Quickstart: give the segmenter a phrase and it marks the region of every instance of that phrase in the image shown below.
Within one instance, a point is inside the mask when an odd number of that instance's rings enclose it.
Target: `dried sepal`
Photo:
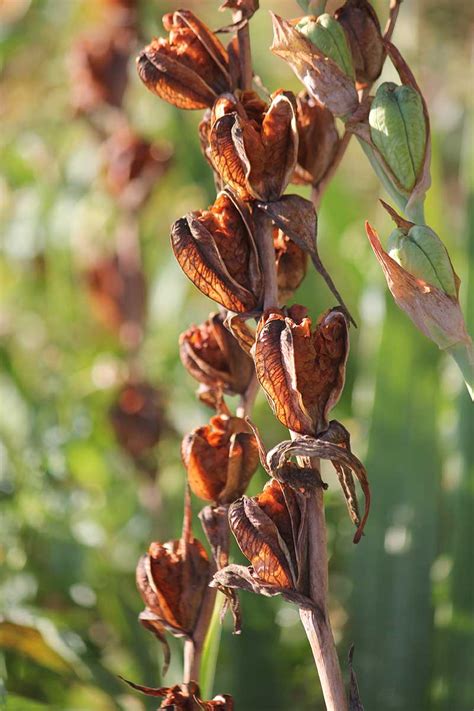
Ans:
[[[256,342],[252,350],[258,378],[278,419],[289,429],[300,434],[315,434],[327,428],[329,412],[339,399],[345,381],[345,368],[349,347],[348,328],[345,315],[339,309],[332,309],[321,316],[313,333],[311,329],[311,320],[302,314],[303,309],[293,307],[287,317],[281,312],[267,310],[258,324]]]
[[[209,320],[198,326],[192,326],[185,332],[180,335],[179,348],[182,363],[192,376],[201,383],[213,388],[221,387],[226,394],[243,394],[247,388],[254,371],[253,363],[224,324],[225,318],[222,314],[216,313],[210,315]]]
[[[472,341],[467,331],[464,319],[458,299],[450,296],[440,289],[411,274],[398,264],[382,247],[378,234],[367,221],[366,231],[373,250],[382,268],[388,287],[398,306],[405,312],[420,331],[455,359],[462,373],[471,397],[474,398],[474,349]]]
[[[288,468],[292,457],[318,458],[331,461],[336,471],[346,502],[351,520],[358,527],[354,537],[354,543],[358,543],[362,535],[370,510],[370,490],[366,471],[360,460],[351,452],[349,432],[338,422],[333,420],[329,424],[327,430],[316,437],[300,436],[294,439],[282,442],[267,453],[267,468],[274,477],[293,486],[298,485],[298,479],[293,470]],[[365,508],[364,515],[360,517],[358,502],[353,478],[354,474],[358,480],[365,496]],[[301,485],[311,488],[311,480],[303,468],[301,472]]]
[[[271,51],[286,61],[305,86],[311,96],[328,109],[334,116],[346,118],[356,111],[359,104],[357,92],[353,80],[344,73],[333,60],[327,57],[308,39],[303,36],[291,23],[272,13],[274,36]]]
[[[343,6],[336,11],[335,17],[345,30],[350,46],[358,88],[364,88],[371,85],[380,75],[386,55],[380,24],[376,12],[368,0],[346,0]]]
[[[291,299],[294,293],[302,282],[306,274],[307,266],[307,255],[304,250],[300,247],[279,229],[275,228],[273,232],[273,238],[275,250],[279,303],[284,303]]]
[[[264,201],[277,200],[284,191],[291,179],[296,164],[298,147],[298,136],[296,124],[296,105],[294,95],[290,92],[279,91],[272,95],[270,106],[265,105],[253,92],[243,92],[239,100],[231,95],[222,96],[214,105],[209,134],[210,156],[215,170],[220,176],[224,184],[229,186],[242,200],[260,199]]]
[[[338,290],[320,258],[317,246],[317,215],[313,203],[297,195],[284,195],[277,201],[270,203],[257,203],[258,208],[266,213],[276,226],[280,228],[285,235],[309,255],[317,272],[321,275],[332,293],[351,322],[356,325]]]
[[[212,206],[207,210],[190,213],[173,224],[171,232],[171,244],[177,260],[186,275],[202,293],[231,311],[242,312],[252,310],[261,303],[263,284],[258,255],[254,241],[251,217],[246,208],[225,192],[221,192]]]
[[[228,313],[224,323],[236,340],[244,352],[250,355],[251,349],[255,341],[255,331],[247,325],[247,321],[252,318],[257,318],[261,315],[259,311],[236,314]]]
[[[243,494],[256,470],[259,460],[256,440],[247,423],[241,418],[222,415],[215,415],[206,426],[197,428],[184,437],[182,445],[182,457],[187,470],[189,484],[195,495],[207,501],[212,501],[218,504],[230,503]]]
[[[219,95],[231,89],[227,52],[212,31],[189,10],[180,10],[163,16],[164,28],[169,31],[169,39],[154,39],[140,54],[137,59],[137,68],[139,76],[148,89],[163,99],[180,108],[187,109],[201,109],[210,107]]]

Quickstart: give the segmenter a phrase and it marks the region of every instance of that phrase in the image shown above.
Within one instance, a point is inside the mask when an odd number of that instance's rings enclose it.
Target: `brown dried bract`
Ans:
[[[279,303],[284,303],[290,299],[305,277],[307,269],[307,255],[303,249],[293,242],[290,238],[277,228],[275,228],[273,234],[276,260]]]
[[[172,151],[171,147],[166,144],[153,144],[136,135],[128,126],[123,126],[113,133],[104,146],[103,160],[105,172],[105,182],[109,191],[128,209],[137,209],[148,197],[154,185],[164,174],[169,167]]]
[[[140,685],[120,677],[126,683],[134,689],[146,695],[156,697],[161,697],[164,699],[160,706],[160,709],[171,709],[174,711],[233,711],[234,707],[233,700],[231,696],[227,694],[215,696],[213,700],[207,701],[201,699],[199,687],[196,683],[192,681],[188,684],[176,685],[173,687],[167,687],[157,688]]]
[[[298,147],[298,136],[296,124],[296,106],[294,94],[280,90],[272,95],[271,103],[268,107],[254,92],[242,92],[239,99],[230,94],[222,97],[217,101],[213,108],[209,138],[209,154],[215,170],[224,182],[243,200],[259,199],[265,201],[277,200],[281,196],[292,177],[296,163]]]
[[[224,315],[215,313],[210,315],[209,320],[198,326],[193,326],[180,335],[179,344],[180,355],[184,366],[193,377],[201,383],[212,388],[220,387],[228,394],[243,394],[247,388],[254,371],[253,362],[243,350],[224,324]]]
[[[293,182],[300,183],[309,183],[316,187],[332,165],[337,152],[340,141],[333,114],[326,108],[312,99],[306,92],[302,92],[297,98],[297,124],[299,137],[298,164],[293,177]]]
[[[154,39],[141,53],[137,59],[137,69],[140,77],[149,90],[170,103],[182,109],[201,109],[212,106],[218,95],[231,90],[227,52],[211,30],[189,10],[179,10],[163,16],[163,25],[169,33],[169,39]]]
[[[182,457],[187,470],[189,483],[193,492],[202,499],[220,504],[230,503],[242,495],[256,470],[259,462],[258,447],[251,429],[243,419],[224,415],[218,415],[211,418],[209,424],[199,428],[184,437],[182,445]]]
[[[229,310],[237,312],[249,311],[261,305],[263,284],[259,261],[253,235],[253,228],[251,218],[246,208],[225,192],[221,192],[212,206],[207,210],[191,213],[175,222],[172,227],[171,240],[173,249],[178,262],[185,273],[200,291]]]
[[[303,36],[291,23],[272,13],[274,36],[271,50],[287,62],[304,85],[312,97],[328,109],[334,116],[343,117],[349,116],[355,112],[359,104],[357,92],[353,82],[338,66],[333,60],[323,55],[310,40]]]
[[[358,88],[365,88],[377,80],[381,73],[386,54],[380,24],[375,10],[367,0],[346,0],[345,4],[335,12],[335,17],[341,24],[345,31],[350,45],[356,77]]]
[[[311,329],[311,321],[305,314],[304,307],[292,307],[288,318],[280,311],[266,311],[259,322],[253,354],[258,378],[278,419],[291,430],[303,434],[315,434],[327,428],[329,411],[337,402],[343,389],[349,346],[348,327],[345,315],[339,309],[332,309],[321,316],[313,333]]]
[[[113,26],[105,31],[89,35],[79,40],[73,48],[71,55],[72,103],[77,112],[89,113],[105,105],[121,107],[128,79],[127,67],[130,52],[133,44],[134,33],[127,28]]]

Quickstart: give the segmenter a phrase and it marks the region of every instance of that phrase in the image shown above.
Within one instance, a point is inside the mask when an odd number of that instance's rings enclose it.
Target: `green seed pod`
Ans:
[[[393,231],[389,238],[387,248],[389,254],[398,264],[415,277],[423,280],[429,284],[438,288],[453,298],[457,298],[456,279],[448,253],[444,245],[434,231],[427,227],[414,225],[408,232],[400,228]]]
[[[351,51],[344,31],[341,25],[327,12],[316,17],[310,16],[305,17],[296,25],[296,29],[314,44],[324,56],[331,58],[348,77],[355,79],[355,74],[352,59]]]
[[[414,187],[422,171],[426,147],[427,135],[427,130],[422,101],[420,94],[410,86],[404,85],[399,86],[391,82],[385,82],[379,87],[373,100],[369,116],[370,133],[373,142],[402,188],[410,192]]]

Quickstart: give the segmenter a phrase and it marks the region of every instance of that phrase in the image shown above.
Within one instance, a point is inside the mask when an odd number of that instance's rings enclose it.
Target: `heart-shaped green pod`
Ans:
[[[393,231],[389,238],[387,248],[389,255],[408,272],[414,276],[443,291],[449,296],[457,299],[457,291],[455,274],[446,248],[434,231],[427,227],[415,225],[407,232],[400,228]]]
[[[406,85],[399,86],[391,82],[385,82],[379,87],[373,100],[369,116],[369,120],[371,139],[401,187],[408,191],[412,190],[422,172],[427,140],[427,130],[421,95],[413,88]]]
[[[355,75],[350,48],[344,31],[341,25],[329,13],[323,13],[316,18],[312,16],[305,17],[296,25],[296,29],[311,41],[324,56],[331,58],[348,77],[354,79]]]

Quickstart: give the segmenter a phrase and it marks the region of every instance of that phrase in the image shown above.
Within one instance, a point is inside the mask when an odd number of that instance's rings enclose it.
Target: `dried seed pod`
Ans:
[[[332,164],[337,153],[340,141],[336,127],[334,117],[330,111],[313,100],[306,92],[302,92],[297,98],[297,123],[299,138],[298,163],[293,182],[305,182],[317,186]]]
[[[313,45],[326,57],[331,58],[342,71],[350,78],[354,80],[354,68],[352,62],[351,52],[346,35],[341,25],[328,13],[323,13],[316,17],[311,15],[302,18],[295,27],[298,31],[310,40]]]
[[[200,291],[229,310],[239,312],[249,311],[259,306],[261,302],[263,285],[258,256],[253,236],[253,228],[250,215],[245,207],[239,204],[227,192],[221,192],[212,206],[208,210],[191,213],[175,222],[172,227],[171,240],[173,249],[178,262],[185,273]]]
[[[121,107],[128,79],[127,67],[129,57],[133,44],[134,33],[128,29],[112,26],[106,31],[87,36],[79,40],[73,48],[71,55],[72,103],[77,112],[84,113],[89,113],[105,105]]]
[[[104,146],[103,153],[106,186],[110,192],[114,196],[128,209],[137,209],[148,197],[154,185],[169,167],[172,151],[169,145],[163,144],[153,144],[139,137],[127,126],[123,126],[114,132]]]
[[[345,4],[335,12],[335,17],[345,30],[350,46],[356,79],[360,89],[370,85],[377,80],[380,75],[386,55],[379,21],[376,12],[368,0],[346,0]]]
[[[137,68],[139,76],[148,89],[159,97],[180,108],[187,109],[202,109],[211,106],[219,95],[231,89],[227,52],[211,30],[189,10],[180,10],[163,16],[163,25],[169,33],[169,39],[154,39],[140,54],[137,59]]]
[[[338,401],[344,385],[346,364],[349,348],[348,328],[346,317],[339,309],[331,309],[319,318],[315,330],[311,332],[311,321],[306,315],[306,308],[294,305],[289,311],[290,316],[286,317],[281,311],[269,310],[264,313],[258,326],[256,341],[252,350],[258,378],[278,419],[290,430],[303,434],[314,435],[327,428],[329,411]]]
[[[421,96],[413,87],[405,85],[399,86],[392,82],[385,82],[378,89],[372,103],[369,115],[370,134],[373,142],[398,183],[403,189],[409,192],[413,189],[421,174],[426,149],[427,133],[427,128]]]
[[[141,623],[159,639],[164,648],[166,671],[169,661],[169,650],[164,633],[165,629],[177,637],[192,638],[208,585],[211,572],[211,566],[206,552],[200,541],[194,538],[191,529],[191,511],[189,498],[187,495],[182,535],[180,539],[169,541],[163,544],[156,542],[151,543],[148,552],[140,558],[136,571],[137,586],[146,607],[139,617]]]
[[[199,326],[192,326],[185,332],[181,334],[179,341],[181,359],[188,372],[199,382],[210,387],[220,387],[228,394],[243,394],[247,388],[254,372],[253,362],[243,350],[224,324],[224,315],[215,313],[210,315],[209,319]]]
[[[231,564],[215,574],[212,584],[218,587],[224,586],[243,589],[269,596],[281,594],[287,599],[305,608],[310,608],[314,605],[308,597],[307,560],[307,498],[293,490],[289,485],[271,479],[265,486],[261,494],[251,498],[243,497],[231,505],[229,512],[229,524],[238,544],[246,558],[250,561],[252,567]]]
[[[359,105],[358,95],[352,78],[342,71],[336,62],[323,53],[306,37],[291,24],[279,16],[272,14],[274,34],[271,50],[287,62],[304,85],[312,97],[332,112],[334,116],[346,118],[355,112]]]
[[[127,347],[136,347],[142,338],[146,309],[146,281],[142,270],[135,259],[129,258],[125,255],[115,254],[109,257],[104,258],[89,266],[84,273],[84,277],[88,293],[93,306],[95,315],[107,328],[116,333],[123,345]]]
[[[296,244],[286,235],[280,229],[274,228],[273,235],[276,258],[278,291],[279,295],[279,303],[284,303],[290,299],[303,280],[305,276],[307,268],[307,255],[303,249]]]
[[[189,484],[193,492],[200,498],[220,504],[230,503],[243,494],[258,466],[259,460],[258,449],[255,437],[246,422],[242,418],[218,415],[211,418],[209,424],[196,429],[184,437],[182,445],[182,457],[187,470]]]
[[[115,402],[109,410],[109,418],[119,445],[134,459],[139,460],[152,450],[160,440],[164,425],[164,413],[161,393],[155,388],[146,382],[136,383],[129,382],[124,385],[120,391]]]
[[[298,136],[296,124],[296,105],[294,95],[290,92],[279,91],[272,95],[271,103],[268,107],[252,92],[244,92],[240,97],[240,101],[230,94],[222,97],[214,104],[209,135],[209,154],[215,170],[224,182],[243,200],[259,199],[265,201],[277,200],[281,195],[290,181],[296,164],[298,147]]]
[[[425,280],[412,274],[391,257],[383,248],[377,233],[367,222],[366,231],[373,250],[383,270],[389,288],[398,306],[405,311],[418,329],[426,336],[436,343],[440,349],[445,351],[454,358],[463,375],[467,387],[472,399],[474,399],[474,347],[466,327],[457,295],[459,281],[455,276],[456,296],[449,295],[435,285],[429,284]]]

